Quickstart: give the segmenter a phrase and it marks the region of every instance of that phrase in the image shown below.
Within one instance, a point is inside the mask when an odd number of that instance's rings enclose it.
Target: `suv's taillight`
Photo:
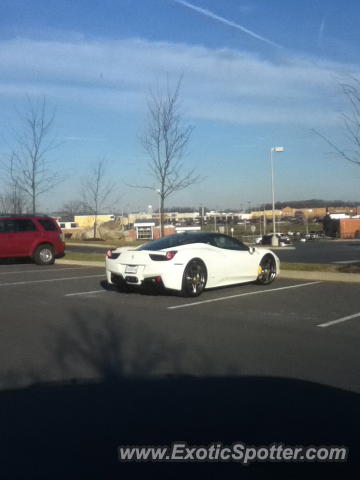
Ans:
[[[154,261],[164,261],[171,260],[176,255],[177,251],[167,251],[165,255],[157,254],[150,254],[150,258]]]
[[[120,253],[114,253],[110,248],[106,253],[106,257],[110,259],[115,259],[119,257],[120,255]]]
[[[65,242],[65,236],[63,232],[62,232],[60,233],[59,234],[59,239],[60,241]]]

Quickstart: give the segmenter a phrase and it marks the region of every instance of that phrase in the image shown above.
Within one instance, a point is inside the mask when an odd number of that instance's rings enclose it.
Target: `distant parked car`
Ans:
[[[310,231],[309,233],[311,241],[312,240],[318,240],[325,237],[322,231]]]
[[[29,257],[33,259],[38,265],[48,265],[53,264],[56,258],[64,255],[65,246],[63,234],[55,219],[47,216],[0,216],[0,258]]]
[[[279,246],[287,246],[292,245],[292,242],[289,236],[284,234],[279,233],[275,235],[277,236],[279,242]],[[273,234],[268,234],[270,235],[264,235],[261,239],[260,245],[272,245],[272,240]]]
[[[303,235],[300,240],[303,241],[313,241],[318,240],[322,238],[324,238],[324,236],[323,232],[317,231],[311,231],[308,233],[303,234]]]

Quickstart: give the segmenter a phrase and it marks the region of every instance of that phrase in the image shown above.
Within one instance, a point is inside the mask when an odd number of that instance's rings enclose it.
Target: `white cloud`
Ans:
[[[0,67],[2,74],[0,81],[0,92],[3,97],[14,97],[27,93],[48,95],[58,101],[74,102],[79,105],[94,106],[98,108],[117,110],[142,110],[150,85],[163,82],[166,74],[171,79],[184,72],[183,97],[185,110],[192,118],[246,124],[278,123],[285,124],[294,123],[312,127],[335,122],[334,109],[336,105],[334,94],[339,78],[346,73],[359,74],[358,67],[294,57],[275,61],[266,61],[260,57],[243,52],[227,49],[211,49],[199,46],[154,42],[138,39],[90,42],[80,41],[58,42],[17,39],[0,42]]]

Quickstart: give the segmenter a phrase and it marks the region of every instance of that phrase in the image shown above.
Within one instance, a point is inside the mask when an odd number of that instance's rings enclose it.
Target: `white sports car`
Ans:
[[[106,273],[108,282],[115,285],[121,289],[126,289],[127,286],[155,286],[180,292],[185,296],[199,296],[204,289],[254,281],[261,284],[268,284],[272,282],[280,270],[280,262],[278,258],[272,251],[262,248],[249,247],[234,238],[218,233],[191,232],[171,235],[145,244],[136,248],[124,247],[113,250],[108,250],[106,257]]]

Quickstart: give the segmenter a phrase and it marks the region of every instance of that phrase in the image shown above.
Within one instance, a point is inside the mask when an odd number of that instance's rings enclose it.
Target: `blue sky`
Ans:
[[[357,1],[319,0],[101,0],[0,0],[0,154],[4,160],[14,144],[13,132],[22,127],[16,112],[24,108],[26,95],[36,98],[44,95],[57,112],[54,132],[61,146],[50,154],[50,160],[65,171],[68,180],[40,200],[42,210],[58,208],[64,201],[76,198],[81,177],[92,163],[103,157],[107,159],[112,178],[117,181],[120,198],[117,209],[145,209],[148,204],[157,204],[156,193],[129,189],[128,183],[153,183],[146,173],[147,158],[138,140],[146,126],[146,101],[150,87],[163,85],[167,77],[173,82],[183,73],[181,97],[184,121],[195,127],[184,163],[190,167],[194,165],[205,178],[203,182],[168,199],[168,205],[206,205],[212,208],[241,207],[271,201],[269,153],[272,146],[284,146],[285,152],[275,157],[276,195],[278,200],[315,198],[338,199],[360,199],[360,168],[337,159],[321,138],[312,133],[312,129],[318,130],[344,148],[351,148],[342,129],[341,114],[347,107],[339,88],[339,82],[360,74],[358,47],[360,43],[360,6]]]

